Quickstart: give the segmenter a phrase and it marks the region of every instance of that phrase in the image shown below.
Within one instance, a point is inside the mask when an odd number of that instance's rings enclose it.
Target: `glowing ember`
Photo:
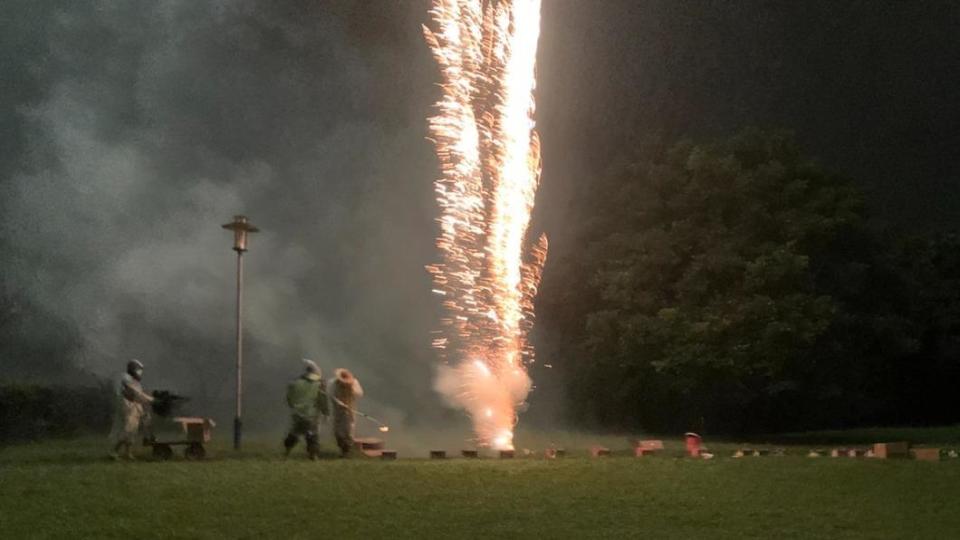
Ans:
[[[478,372],[485,377],[492,375],[490,369],[483,361],[479,360],[474,360],[474,364]]]
[[[547,251],[545,235],[528,247],[526,236],[540,173],[539,139],[534,128],[535,63],[540,21],[540,0],[434,0],[430,13],[437,30],[424,27],[424,34],[442,71],[441,97],[429,125],[440,163],[441,177],[434,183],[440,209],[438,246],[442,253],[442,262],[428,267],[448,315],[443,320],[441,335],[433,340],[448,366],[437,385],[471,415],[479,444],[512,450],[516,407],[526,399],[531,383],[524,367],[534,359],[526,337],[533,323],[533,305]]]

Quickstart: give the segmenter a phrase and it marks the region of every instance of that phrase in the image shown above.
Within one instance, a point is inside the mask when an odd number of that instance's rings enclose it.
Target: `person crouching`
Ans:
[[[291,427],[284,441],[285,451],[287,457],[296,445],[300,436],[305,437],[308,457],[314,460],[319,457],[319,432],[321,415],[325,420],[330,413],[321,370],[313,361],[304,359],[304,373],[288,385],[286,397],[288,406],[291,410]]]
[[[357,378],[347,369],[340,368],[335,371],[335,377],[330,386],[330,393],[332,397],[334,410],[333,419],[335,437],[342,456],[347,457],[354,446],[354,432],[355,418],[354,409],[359,398],[363,396],[363,390]]]

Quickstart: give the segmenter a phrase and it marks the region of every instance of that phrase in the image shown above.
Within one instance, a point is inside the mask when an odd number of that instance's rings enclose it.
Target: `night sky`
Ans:
[[[549,189],[551,173],[570,170],[572,159],[583,182],[598,165],[623,152],[624,141],[650,136],[707,138],[726,135],[745,126],[792,129],[807,152],[825,165],[861,182],[875,210],[899,226],[954,227],[958,224],[960,165],[960,105],[955,94],[960,85],[960,6],[957,2],[813,1],[678,2],[656,1],[545,2],[541,51],[541,128],[545,143],[545,191]]]
[[[131,355],[144,358],[157,382],[220,400],[229,393],[233,253],[219,224],[242,211],[266,231],[253,239],[249,260],[251,376],[272,393],[304,355],[318,358],[325,369],[352,364],[386,409],[432,399],[429,335],[438,315],[423,266],[435,261],[432,185],[437,165],[425,133],[438,75],[420,33],[428,1],[195,1],[120,2],[10,0],[0,21],[0,243],[4,292],[26,299],[61,328],[73,329],[85,346],[70,359],[98,375],[113,374]],[[545,164],[535,223],[552,237],[555,254],[572,248],[565,235],[571,198],[637,141],[650,137],[706,139],[727,136],[746,126],[791,129],[808,154],[863,185],[874,214],[901,228],[943,229],[957,226],[960,149],[960,3],[947,1],[544,1],[539,61],[538,118]],[[4,361],[1,374],[35,378],[47,364],[17,358]],[[18,322],[19,339],[44,340],[52,325],[34,318]]]

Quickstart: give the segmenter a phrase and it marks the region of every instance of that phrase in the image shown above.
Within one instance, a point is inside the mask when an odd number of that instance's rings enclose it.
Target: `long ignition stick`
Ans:
[[[349,406],[337,398],[332,396],[331,397],[332,400],[341,406],[365,418],[378,425],[379,431],[384,432],[388,432],[390,427],[379,420],[369,415]]]

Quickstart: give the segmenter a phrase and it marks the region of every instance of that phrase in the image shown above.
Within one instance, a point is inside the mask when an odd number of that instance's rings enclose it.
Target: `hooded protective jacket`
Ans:
[[[305,374],[289,384],[286,397],[288,405],[295,419],[313,422],[317,421],[320,414],[327,416],[329,412],[328,400],[323,388],[323,381],[318,377]]]
[[[347,376],[340,376],[342,370],[338,370],[337,376],[329,387],[334,403],[334,411],[333,420],[335,437],[342,453],[347,454],[353,446],[355,421],[354,408],[357,400],[363,396],[363,390],[358,380],[347,372]]]
[[[115,437],[118,442],[132,443],[140,429],[149,430],[151,418],[149,411],[145,406],[153,402],[154,398],[143,390],[141,383],[129,373],[125,373],[122,377],[118,388],[117,411],[114,429]]]

